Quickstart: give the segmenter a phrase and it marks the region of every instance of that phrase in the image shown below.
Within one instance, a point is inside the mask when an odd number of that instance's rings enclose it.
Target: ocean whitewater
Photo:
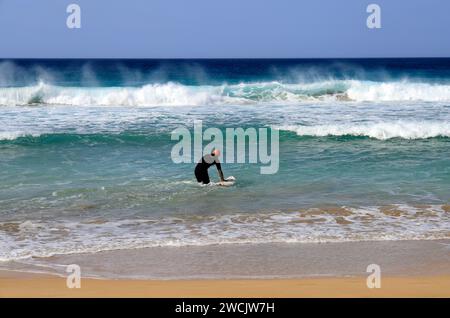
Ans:
[[[57,255],[159,246],[194,246],[251,243],[303,243],[393,240],[450,239],[450,59],[370,59],[363,60],[0,60],[0,263]],[[257,164],[223,164],[224,174],[237,176],[238,183],[231,188],[201,187],[195,182],[192,164],[174,164],[169,156],[172,148],[171,132],[182,125],[191,130],[195,120],[202,120],[205,128],[270,127],[280,131],[280,169],[275,175],[261,175]],[[212,179],[216,179],[216,171],[210,171]]]
[[[412,83],[404,81],[389,83],[380,83],[369,81],[345,80],[326,80],[315,83],[287,84],[277,82],[243,83],[231,85],[183,85],[171,82],[162,84],[149,84],[138,87],[65,87],[50,85],[40,81],[37,85],[26,87],[8,87],[0,89],[0,105],[24,106],[29,105],[61,105],[84,106],[199,106],[276,104],[289,105],[305,102],[336,102],[343,101],[366,102],[424,101],[437,102],[445,102],[450,100],[450,94],[448,85],[420,83]]]

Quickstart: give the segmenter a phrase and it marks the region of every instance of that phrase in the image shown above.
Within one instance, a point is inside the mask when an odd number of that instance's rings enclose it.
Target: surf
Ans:
[[[0,252],[0,264],[7,261],[81,253],[95,253],[103,251],[157,247],[203,246],[227,244],[299,243],[318,243],[372,241],[427,240],[448,239],[448,205],[435,205],[420,207],[399,204],[388,206],[308,208],[293,212],[240,213],[217,215],[176,216],[159,218],[148,218],[101,221],[92,219],[72,220],[32,220],[8,222],[0,222],[0,239],[5,242],[4,247]],[[66,234],[62,238],[54,228],[63,229]],[[427,227],[427,222],[436,222],[433,228]],[[365,218],[369,218],[371,222],[364,222]],[[107,229],[109,236],[103,235]],[[400,231],[404,228],[410,231]]]
[[[380,140],[386,140],[395,138],[412,140],[433,138],[440,137],[450,137],[450,122],[426,121],[400,121],[365,123],[352,123],[313,125],[309,126],[303,125],[287,125],[277,126],[278,130],[295,132],[299,136],[323,137],[332,136],[350,136],[367,137]]]
[[[384,141],[396,139],[405,140],[424,140],[434,138],[448,140],[450,137],[450,122],[425,121],[400,121],[365,123],[356,123],[305,125],[276,125],[272,127],[280,131],[280,142],[292,140],[291,134],[298,138],[326,138],[337,137],[370,138],[376,140]],[[73,133],[67,132],[51,132],[34,130],[32,131],[0,131],[0,144],[32,145],[81,144],[87,145],[92,144],[99,145],[103,144],[120,146],[124,144],[143,145],[163,145],[171,142],[169,131],[133,132],[128,131],[110,132],[96,132],[98,133],[84,132]]]
[[[53,105],[90,106],[127,106],[131,107],[148,106],[191,106],[214,105],[246,105],[269,104],[292,105],[311,102],[404,102],[413,101],[436,102],[450,102],[450,85],[433,83],[401,81],[393,82],[382,82],[351,80],[323,80],[314,82],[305,82],[293,84],[278,82],[263,82],[215,85],[184,85],[176,82],[158,83],[151,83],[137,87],[106,87],[102,86],[88,87],[65,87],[42,82],[32,86],[16,87],[0,87],[0,106]]]

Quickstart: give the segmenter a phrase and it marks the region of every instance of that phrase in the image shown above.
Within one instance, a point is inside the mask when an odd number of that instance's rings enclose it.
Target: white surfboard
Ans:
[[[234,185],[234,184],[236,180],[234,176],[231,176],[229,177],[223,181],[217,183],[217,185],[222,186],[230,186]]]

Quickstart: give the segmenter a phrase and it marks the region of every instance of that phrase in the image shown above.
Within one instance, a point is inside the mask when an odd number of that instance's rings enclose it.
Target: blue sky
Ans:
[[[15,58],[30,57],[69,58],[223,58],[240,57],[244,58],[329,57],[400,57],[441,56],[450,57],[450,0],[307,0],[126,0],[0,0],[0,57]],[[371,3],[380,4],[382,11],[382,29],[371,30],[366,27],[366,6]],[[82,11],[82,29],[71,29],[66,28],[66,7],[71,3],[79,4]]]

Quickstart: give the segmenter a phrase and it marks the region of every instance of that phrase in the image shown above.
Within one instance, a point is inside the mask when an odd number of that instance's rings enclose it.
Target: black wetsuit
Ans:
[[[203,156],[201,160],[196,166],[195,171],[195,175],[198,182],[203,182],[201,183],[206,184],[210,183],[210,181],[208,173],[208,168],[212,166],[212,165],[216,165],[220,178],[223,182],[223,174],[221,169],[221,165],[218,159],[209,153],[208,155]]]

